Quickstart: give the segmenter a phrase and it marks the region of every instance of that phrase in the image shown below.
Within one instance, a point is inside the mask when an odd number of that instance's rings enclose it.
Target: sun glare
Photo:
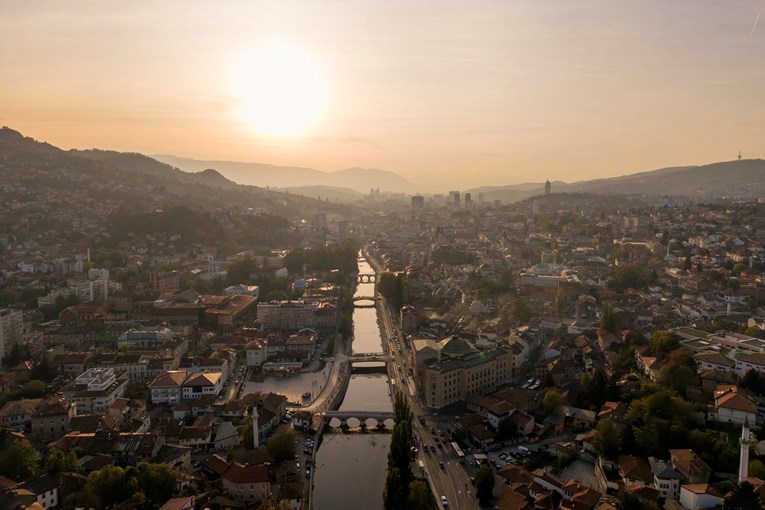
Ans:
[[[235,67],[231,85],[238,104],[238,115],[261,134],[273,136],[287,136],[296,134],[309,128],[317,119],[324,107],[325,99],[325,90],[316,68],[308,55],[291,46],[277,43],[271,43],[257,48],[243,56]]]

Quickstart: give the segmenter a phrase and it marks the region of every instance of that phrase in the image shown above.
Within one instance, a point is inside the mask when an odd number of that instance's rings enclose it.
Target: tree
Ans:
[[[740,385],[744,388],[749,390],[759,395],[765,394],[765,381],[758,371],[750,368],[742,379]]]
[[[615,332],[617,327],[617,323],[616,316],[612,308],[608,303],[603,303],[601,310],[601,315],[600,328],[606,331]]]
[[[485,464],[478,469],[475,475],[476,494],[479,500],[480,506],[484,507],[489,505],[493,498],[493,490],[495,481],[493,471]]]
[[[405,395],[401,392],[396,392],[394,399],[394,418],[395,424],[393,429],[388,457],[388,463],[384,496],[385,510],[403,509],[408,499],[410,485],[413,479],[413,475],[411,471],[411,463],[414,457],[412,452],[414,444],[413,431],[413,416]]]
[[[409,496],[407,504],[408,509],[413,510],[436,510],[436,506],[430,490],[427,484],[421,480],[415,480],[411,482],[409,490]]]
[[[556,294],[555,307],[557,316],[561,319],[564,315],[566,307],[566,296],[565,292],[562,287],[558,289]]]
[[[170,465],[166,464],[147,463],[146,462],[138,464],[138,476],[141,487],[148,501],[156,503],[166,501],[172,496],[177,484],[176,474]]]
[[[274,459],[278,463],[285,460],[295,459],[297,442],[295,430],[286,426],[282,426],[268,439],[267,446],[267,451]]]
[[[687,387],[694,386],[699,382],[695,371],[686,365],[681,365],[674,363],[669,363],[661,368],[659,378],[660,383],[675,390],[681,395],[685,395]]]
[[[137,468],[132,468],[124,469],[118,466],[109,466],[100,470],[90,473],[85,485],[85,498],[90,506],[97,508],[104,508],[127,500],[141,489],[136,476],[137,474]]]
[[[509,310],[510,318],[514,321],[522,324],[526,323],[530,320],[531,316],[531,310],[524,300],[520,298],[516,298],[512,303]]]
[[[680,337],[672,332],[664,330],[657,330],[652,335],[649,343],[651,351],[656,358],[665,359],[669,353],[679,348],[680,346]]]
[[[60,472],[69,472],[74,471],[77,467],[77,455],[72,451],[66,453],[56,447],[48,456],[45,462],[45,469],[47,473],[54,475]]]
[[[31,379],[38,380],[46,382],[50,382],[55,376],[55,370],[51,367],[47,356],[44,355],[39,363],[36,364],[32,369],[30,375]]]
[[[748,472],[750,476],[756,477],[761,479],[765,479],[765,465],[760,459],[756,459],[749,462]]]
[[[593,446],[597,454],[609,460],[615,460],[619,454],[620,442],[619,432],[614,425],[611,419],[605,418],[599,421],[596,428],[596,433],[593,442]]]
[[[0,453],[0,472],[18,481],[28,480],[35,477],[39,473],[40,461],[39,454],[27,439],[16,440],[8,447]]]
[[[280,290],[275,290],[268,293],[266,297],[265,302],[276,301],[287,301],[289,298],[288,294],[284,291]]]
[[[724,504],[724,508],[727,510],[756,510],[764,508],[762,502],[755,491],[753,486],[749,482],[745,481],[735,487],[733,491],[725,497]]]
[[[563,404],[563,399],[561,393],[554,389],[549,389],[545,394],[542,401],[542,407],[545,413],[550,414],[559,411]]]
[[[635,437],[633,425],[630,422],[624,429],[621,435],[621,439],[620,444],[621,448],[621,452],[627,455],[633,455],[638,453],[638,449],[637,442]]]
[[[400,510],[405,508],[406,500],[401,489],[401,478],[398,468],[389,465],[386,475],[386,479],[383,496],[385,510]]]
[[[515,438],[517,434],[518,428],[516,424],[513,420],[509,418],[505,418],[498,424],[496,437],[499,441],[503,441]]]
[[[642,288],[650,281],[650,277],[644,269],[639,266],[632,264],[626,264],[628,265],[619,266],[614,273],[612,282],[611,282],[614,287],[619,290],[624,290],[629,288],[638,289]]]

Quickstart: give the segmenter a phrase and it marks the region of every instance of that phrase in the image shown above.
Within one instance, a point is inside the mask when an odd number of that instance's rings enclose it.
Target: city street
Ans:
[[[414,433],[420,440],[418,458],[425,463],[426,476],[440,508],[444,508],[440,500],[441,496],[445,496],[450,508],[469,509],[479,510],[479,508],[469,476],[458,460],[448,441],[437,446],[431,428],[436,431],[443,428],[432,418],[422,405],[417,395],[413,379],[410,392],[409,386],[408,367],[410,363],[407,353],[408,346],[402,345],[404,351],[399,353],[397,347],[390,339],[394,331],[403,339],[401,332],[395,327],[384,299],[381,297],[380,307],[384,340],[390,358],[389,373],[397,388],[404,390],[409,400],[414,417]],[[423,449],[426,444],[433,451],[426,453]],[[419,422],[421,417],[426,421],[424,425]],[[440,467],[439,462],[443,462],[444,468]]]

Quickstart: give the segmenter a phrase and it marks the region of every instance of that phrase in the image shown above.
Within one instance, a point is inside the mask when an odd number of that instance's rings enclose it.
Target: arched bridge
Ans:
[[[380,299],[376,296],[357,296],[353,298],[354,306],[358,308],[374,308],[376,302]],[[363,302],[365,301],[371,302],[368,304],[358,304],[359,302]]]
[[[384,425],[386,421],[393,422],[394,415],[392,411],[327,411],[323,413],[325,419],[329,422],[336,418],[339,422],[339,427],[348,425],[348,421],[352,419],[358,420],[360,425],[365,423],[366,427]],[[373,420],[374,424],[368,423]],[[331,427],[333,425],[329,423]]]
[[[373,274],[358,274],[357,277],[357,283],[376,283],[376,274],[372,273]]]

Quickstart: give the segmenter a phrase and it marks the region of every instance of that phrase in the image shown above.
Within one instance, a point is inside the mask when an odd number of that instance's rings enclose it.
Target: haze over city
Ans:
[[[435,190],[553,180],[575,181],[678,165],[702,164],[733,159],[740,148],[746,158],[764,157],[765,105],[760,95],[765,78],[765,26],[757,26],[763,1],[692,0],[623,2],[583,0],[447,2],[295,1],[164,2],[56,1],[34,3],[12,0],[0,4],[0,123],[63,148],[100,148],[212,160],[244,161],[315,168],[326,172],[352,167],[391,169],[419,187]]]

